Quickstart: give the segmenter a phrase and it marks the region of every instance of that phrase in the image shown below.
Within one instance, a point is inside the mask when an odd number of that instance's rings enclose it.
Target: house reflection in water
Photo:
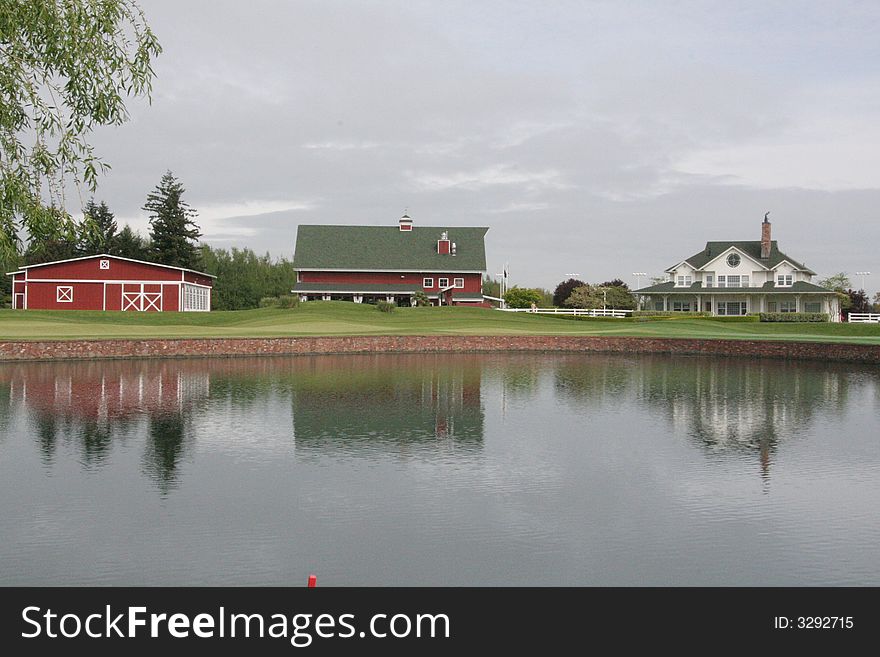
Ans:
[[[565,358],[558,363],[555,375],[555,387],[558,395],[583,404],[602,406],[615,396],[623,400],[635,392],[635,398],[669,418],[677,434],[687,436],[710,454],[755,453],[762,477],[767,479],[780,441],[796,438],[811,427],[816,411],[825,415],[845,412],[848,389],[853,379],[853,365],[803,361],[793,362],[714,358],[654,356],[642,355],[633,363],[625,356],[596,356],[588,360]]]
[[[0,377],[8,387],[11,404],[22,404],[38,436],[44,461],[52,463],[59,440],[71,441],[79,445],[83,466],[95,468],[109,458],[114,440],[123,440],[143,422],[147,423],[147,438],[143,464],[144,471],[155,480],[161,490],[166,491],[175,485],[179,460],[183,455],[193,406],[207,398],[210,390],[210,375],[205,365],[179,361],[104,361],[13,365],[0,368]]]
[[[481,400],[481,362],[477,355],[436,355],[327,356],[311,359],[308,367],[299,368],[292,383],[293,420],[297,453],[366,455],[387,451],[407,456],[426,449],[473,450],[482,447],[484,418]]]

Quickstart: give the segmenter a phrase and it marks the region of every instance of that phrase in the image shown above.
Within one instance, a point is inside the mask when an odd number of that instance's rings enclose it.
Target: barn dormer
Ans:
[[[451,242],[448,235],[448,231],[443,231],[440,238],[437,243],[437,253],[442,255],[446,254],[447,255],[451,253]]]
[[[403,232],[408,232],[412,231],[413,220],[406,213],[399,219],[399,230]]]

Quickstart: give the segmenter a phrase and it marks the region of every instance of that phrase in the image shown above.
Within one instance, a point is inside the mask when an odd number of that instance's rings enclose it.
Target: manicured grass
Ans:
[[[392,313],[380,313],[373,306],[339,302],[308,302],[294,309],[271,309],[202,313],[139,313],[72,311],[22,311],[0,310],[0,340],[31,340],[178,337],[262,337],[340,335],[422,335],[431,334],[492,335],[605,335],[686,338],[763,339],[880,344],[880,324],[734,323],[700,319],[644,321],[581,320],[575,321],[523,313],[506,313],[487,309],[465,308],[398,308]]]

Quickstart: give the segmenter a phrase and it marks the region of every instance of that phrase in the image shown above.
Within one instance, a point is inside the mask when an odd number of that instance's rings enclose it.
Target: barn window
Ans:
[[[433,288],[434,286],[434,279],[431,277],[425,277],[423,280],[423,288]]]
[[[464,278],[454,278],[454,287],[457,288],[464,288]]]
[[[184,284],[183,307],[183,311],[198,311],[205,312],[210,311],[210,289],[194,285]]]
[[[61,303],[73,303],[73,286],[56,286],[56,302]]]
[[[449,286],[449,279],[447,278],[439,278],[438,284],[440,288],[445,288]]]
[[[109,270],[110,268],[110,261],[106,259],[102,259],[99,264],[99,268],[102,270]]]

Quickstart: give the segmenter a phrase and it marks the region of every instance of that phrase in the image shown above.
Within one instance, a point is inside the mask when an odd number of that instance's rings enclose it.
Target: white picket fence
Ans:
[[[576,316],[624,318],[631,315],[632,310],[616,309],[571,309],[549,308],[539,308],[535,309],[525,308],[505,308],[500,310],[507,312],[518,312],[538,314],[571,315]]]
[[[880,313],[850,313],[848,317],[848,323],[880,323]]]

